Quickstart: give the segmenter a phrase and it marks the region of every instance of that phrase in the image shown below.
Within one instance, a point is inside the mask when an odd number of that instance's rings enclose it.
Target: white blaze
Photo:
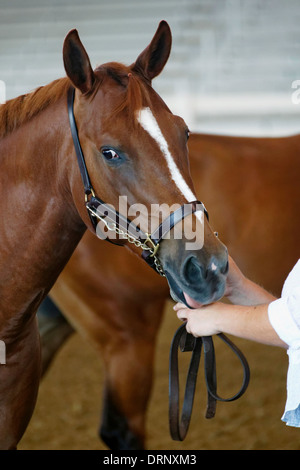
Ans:
[[[181,174],[169,150],[169,147],[151,110],[147,107],[148,108],[144,108],[138,112],[138,121],[140,124],[150,135],[157,143],[165,158],[172,178],[181,192],[186,198],[188,202],[196,200],[195,196],[186,183]]]
[[[191,202],[196,200],[196,197],[189,187],[185,181],[178,168],[169,150],[168,144],[162,133],[160,128],[150,108],[148,107],[139,111],[137,117],[139,123],[149,134],[157,143],[162,153],[166,160],[172,179],[175,183],[177,187],[187,200],[187,202]],[[202,222],[203,212],[198,211],[196,214],[197,218],[199,218]]]
[[[213,261],[211,265],[211,270],[214,271],[218,268],[217,267]]]

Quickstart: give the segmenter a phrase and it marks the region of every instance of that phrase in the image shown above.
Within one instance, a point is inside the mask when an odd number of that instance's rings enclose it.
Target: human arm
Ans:
[[[257,305],[271,302],[277,299],[275,297],[263,288],[246,277],[241,271],[233,259],[229,255],[228,259],[229,265],[225,295],[232,304],[245,305]]]
[[[277,299],[260,286],[245,277],[232,258],[229,255],[229,269],[226,288],[225,295],[234,305],[219,302],[206,306],[201,306],[192,310],[181,304],[177,304],[174,308],[177,312],[177,316],[182,320],[187,322],[187,331],[195,336],[210,336],[221,332],[262,343],[276,346],[287,347],[286,343],[282,341],[270,323],[268,313],[269,304]]]
[[[178,318],[183,321],[187,321],[186,330],[194,336],[209,336],[220,333],[230,334],[242,338],[259,342],[265,344],[287,348],[287,345],[279,337],[270,323],[268,316],[268,308],[269,304],[263,304],[251,306],[243,305],[234,305],[219,302],[196,309],[190,309],[182,304],[175,304],[174,309],[177,313]]]
[[[229,263],[231,268],[226,294],[233,301],[238,301],[245,305],[228,305],[220,302],[192,310],[187,308],[183,304],[178,304],[174,307],[179,318],[187,321],[186,330],[196,336],[206,336],[222,332],[271,345],[281,346],[287,349],[289,360],[289,368],[287,376],[287,399],[284,414],[281,419],[288,425],[300,428],[300,313],[300,259],[296,264],[285,281],[280,298],[276,300],[272,298],[268,299],[268,293],[254,284],[246,280],[233,262]],[[247,305],[251,298],[253,302],[262,301],[265,303],[255,305]]]

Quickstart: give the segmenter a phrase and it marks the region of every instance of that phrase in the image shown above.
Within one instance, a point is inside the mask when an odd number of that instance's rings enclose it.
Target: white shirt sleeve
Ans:
[[[300,260],[299,260],[288,276],[283,286],[281,298],[275,301],[270,303],[268,310],[268,314],[270,322],[280,338],[288,345],[289,366],[287,378],[287,398],[284,415],[282,419],[288,425],[300,427]]]

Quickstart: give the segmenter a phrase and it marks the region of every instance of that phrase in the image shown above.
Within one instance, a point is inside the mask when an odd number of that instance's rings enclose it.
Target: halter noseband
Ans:
[[[67,100],[69,121],[74,145],[85,193],[85,205],[94,229],[96,231],[99,220],[104,222],[108,230],[113,231],[122,236],[128,241],[134,245],[142,248],[142,258],[153,268],[160,274],[164,276],[164,272],[157,255],[161,240],[175,225],[187,216],[192,214],[197,211],[202,210],[208,219],[208,214],[203,203],[199,201],[190,202],[183,205],[162,222],[152,234],[145,233],[129,219],[121,214],[99,198],[97,197],[93,188],[91,182],[80,143],[73,108],[75,93],[75,89],[71,86],[68,91],[68,96]],[[119,243],[111,242],[117,244]]]

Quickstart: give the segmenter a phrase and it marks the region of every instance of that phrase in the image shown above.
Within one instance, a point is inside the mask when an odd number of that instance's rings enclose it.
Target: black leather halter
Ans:
[[[183,440],[187,433],[191,417],[198,370],[202,345],[204,346],[205,374],[208,396],[206,417],[211,418],[215,415],[216,401],[233,401],[240,397],[245,391],[249,383],[250,373],[248,363],[239,349],[223,334],[218,335],[232,350],[239,358],[244,370],[244,377],[242,386],[239,392],[231,398],[223,399],[216,393],[216,367],[213,341],[211,337],[195,338],[186,332],[185,323],[176,331],[172,344],[170,354],[169,379],[169,420],[171,437],[175,440]],[[151,234],[145,233],[128,219],[96,196],[92,186],[79,140],[73,108],[75,89],[71,87],[68,92],[68,112],[71,131],[85,193],[85,204],[93,226],[96,231],[99,220],[114,223],[117,230],[128,235],[127,240],[131,238],[136,245],[143,248],[142,256],[145,261],[161,275],[166,275],[169,284],[179,300],[187,305],[183,293],[178,287],[169,273],[164,274],[157,257],[157,253],[161,240],[175,225],[189,215],[199,210],[203,210],[208,220],[208,214],[203,204],[199,201],[194,201],[183,205],[160,224],[158,228]],[[192,351],[192,355],[187,380],[181,418],[179,420],[179,388],[178,365],[178,349],[179,345],[182,351]]]
[[[75,89],[72,86],[68,91],[68,112],[71,131],[77,158],[85,193],[85,203],[90,219],[95,230],[96,231],[99,220],[103,220],[108,228],[110,223],[113,224],[116,233],[125,234],[125,238],[143,249],[142,258],[153,268],[160,274],[164,275],[163,270],[158,259],[157,253],[161,241],[168,232],[179,222],[189,215],[197,211],[203,211],[208,219],[208,214],[203,203],[199,201],[190,202],[183,205],[162,222],[156,230],[151,234],[145,233],[129,219],[121,214],[98,197],[96,195],[91,182],[80,143],[73,109],[75,93]],[[107,241],[112,241],[108,237]]]

